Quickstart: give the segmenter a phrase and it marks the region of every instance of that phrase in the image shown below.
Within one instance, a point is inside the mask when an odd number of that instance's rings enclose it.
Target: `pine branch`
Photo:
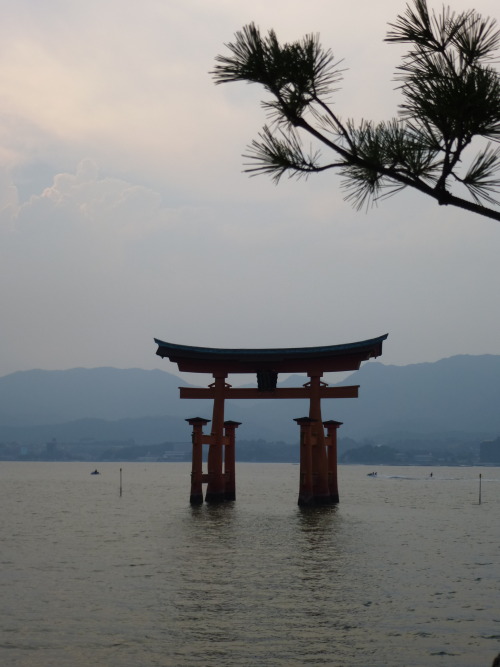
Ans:
[[[278,137],[273,134],[269,127],[265,126],[259,136],[259,140],[255,140],[250,144],[248,153],[244,154],[244,158],[251,160],[250,166],[244,170],[252,175],[265,174],[270,175],[275,183],[279,183],[283,175],[287,173],[289,177],[295,176],[300,177],[315,173],[338,166],[340,164],[320,165],[319,161],[320,155],[319,151],[305,154],[297,137],[294,133],[286,133],[280,130]]]
[[[493,149],[489,143],[485,150],[476,156],[466,175],[463,179],[457,179],[465,185],[476,203],[481,204],[484,202],[494,205],[500,205],[499,198],[494,196],[500,189],[500,176],[495,176],[500,167],[500,148]]]
[[[243,81],[261,84],[270,96],[262,104],[273,123],[273,129],[266,125],[244,157],[249,160],[246,171],[252,175],[268,174],[277,184],[284,174],[300,177],[330,169],[339,169],[347,200],[359,209],[409,186],[435,199],[440,205],[451,205],[500,221],[500,212],[490,207],[500,205],[494,195],[500,186],[500,155],[489,146],[475,157],[464,177],[460,172],[469,146],[477,136],[490,141],[500,141],[500,78],[492,63],[500,41],[500,33],[493,19],[483,19],[474,9],[456,14],[446,7],[438,15],[428,10],[427,0],[414,0],[390,27],[386,42],[410,44],[396,75],[403,98],[399,119],[377,124],[368,121],[343,123],[331,106],[330,98],[343,74],[329,49],[325,50],[316,35],[308,35],[296,42],[280,44],[274,30],[265,35],[253,24],[244,27],[227,46],[230,54],[217,57],[213,75],[216,83]],[[313,147],[307,152],[301,147],[304,133],[325,149],[333,151],[339,159],[324,163],[321,152]],[[452,190],[454,183],[466,188],[472,200],[456,196]]]

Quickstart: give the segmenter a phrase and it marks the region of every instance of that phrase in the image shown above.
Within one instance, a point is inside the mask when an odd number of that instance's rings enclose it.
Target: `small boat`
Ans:
[[[98,475],[100,474],[98,470],[96,468],[94,471],[89,474],[94,475]]]
[[[377,476],[377,472],[370,472],[372,473],[368,473],[367,476],[371,477],[375,477]]]

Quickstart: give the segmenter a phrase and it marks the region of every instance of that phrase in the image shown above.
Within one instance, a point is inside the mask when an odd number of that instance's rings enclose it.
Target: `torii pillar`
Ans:
[[[209,387],[213,388],[213,415],[212,422],[211,439],[209,443],[208,462],[208,484],[205,498],[206,502],[223,502],[225,499],[225,484],[223,467],[224,459],[223,453],[224,423],[224,391],[226,387],[226,373],[222,373],[217,375],[214,374],[214,383]]]
[[[311,420],[311,434],[314,440],[314,445],[312,449],[313,481],[313,502],[316,504],[332,504],[332,499],[330,493],[328,481],[328,474],[327,455],[321,413],[321,388],[328,385],[321,381],[322,374],[310,375],[310,381],[305,385],[310,387],[310,404],[309,417]]]
[[[203,426],[209,423],[209,420],[197,417],[185,420],[193,427],[192,436],[192,460],[191,483],[190,504],[203,504],[203,490],[202,486],[203,478],[203,453],[202,449],[203,441]]]
[[[328,455],[328,482],[331,498],[334,503],[338,503],[339,501],[338,479],[337,468],[337,432],[342,423],[334,420],[329,420],[322,423],[327,430],[327,435],[325,439]]]
[[[225,484],[225,490],[224,497],[226,501],[234,501],[236,498],[236,486],[235,463],[235,431],[241,423],[239,422],[229,420],[224,422],[225,435],[224,439],[225,443],[224,470]]]

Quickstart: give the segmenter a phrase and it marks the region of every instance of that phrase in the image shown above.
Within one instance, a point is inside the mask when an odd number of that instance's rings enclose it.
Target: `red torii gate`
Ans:
[[[180,387],[180,398],[213,399],[213,416],[210,436],[203,434],[203,427],[211,421],[197,417],[186,420],[193,427],[192,438],[193,447],[190,502],[197,505],[203,502],[202,484],[207,483],[205,502],[221,502],[235,499],[235,431],[240,423],[224,420],[224,403],[226,399],[271,399],[306,398],[310,401],[309,415],[295,420],[300,427],[300,464],[299,505],[334,504],[339,502],[337,475],[337,430],[341,423],[333,420],[321,422],[321,398],[357,398],[359,386],[331,387],[320,380],[324,372],[350,371],[358,370],[362,362],[382,355],[382,344],[389,334],[377,338],[348,344],[321,347],[262,349],[225,349],[198,347],[173,344],[155,339],[158,348],[156,354],[177,364],[180,371],[212,374],[214,381],[208,388]],[[277,380],[279,373],[306,373],[310,379],[303,387],[277,388]],[[256,373],[258,388],[234,388],[225,381],[230,373],[237,374]],[[209,444],[208,472],[204,475],[202,464],[202,444]]]

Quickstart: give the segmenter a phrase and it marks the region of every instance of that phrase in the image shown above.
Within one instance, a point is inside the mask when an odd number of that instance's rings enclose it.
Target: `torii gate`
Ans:
[[[382,344],[389,334],[377,338],[348,344],[320,347],[264,349],[225,349],[198,347],[173,344],[155,339],[158,348],[156,354],[177,364],[180,372],[211,373],[215,381],[206,388],[180,387],[180,398],[213,399],[213,416],[210,436],[203,434],[203,427],[211,421],[197,417],[186,420],[193,427],[192,442],[191,504],[203,504],[202,484],[207,483],[205,502],[222,502],[235,499],[235,429],[239,426],[238,422],[224,421],[224,403],[226,399],[277,399],[308,398],[310,403],[309,415],[295,420],[300,427],[300,464],[299,505],[313,505],[334,504],[339,502],[337,474],[337,430],[341,423],[333,420],[321,422],[321,398],[357,398],[359,386],[331,387],[320,380],[324,372],[349,371],[358,370],[362,362],[382,355]],[[277,388],[277,380],[279,373],[306,373],[310,379],[303,387]],[[256,373],[258,388],[234,388],[225,381],[230,373],[237,374]],[[207,474],[203,473],[202,444],[209,444]]]

